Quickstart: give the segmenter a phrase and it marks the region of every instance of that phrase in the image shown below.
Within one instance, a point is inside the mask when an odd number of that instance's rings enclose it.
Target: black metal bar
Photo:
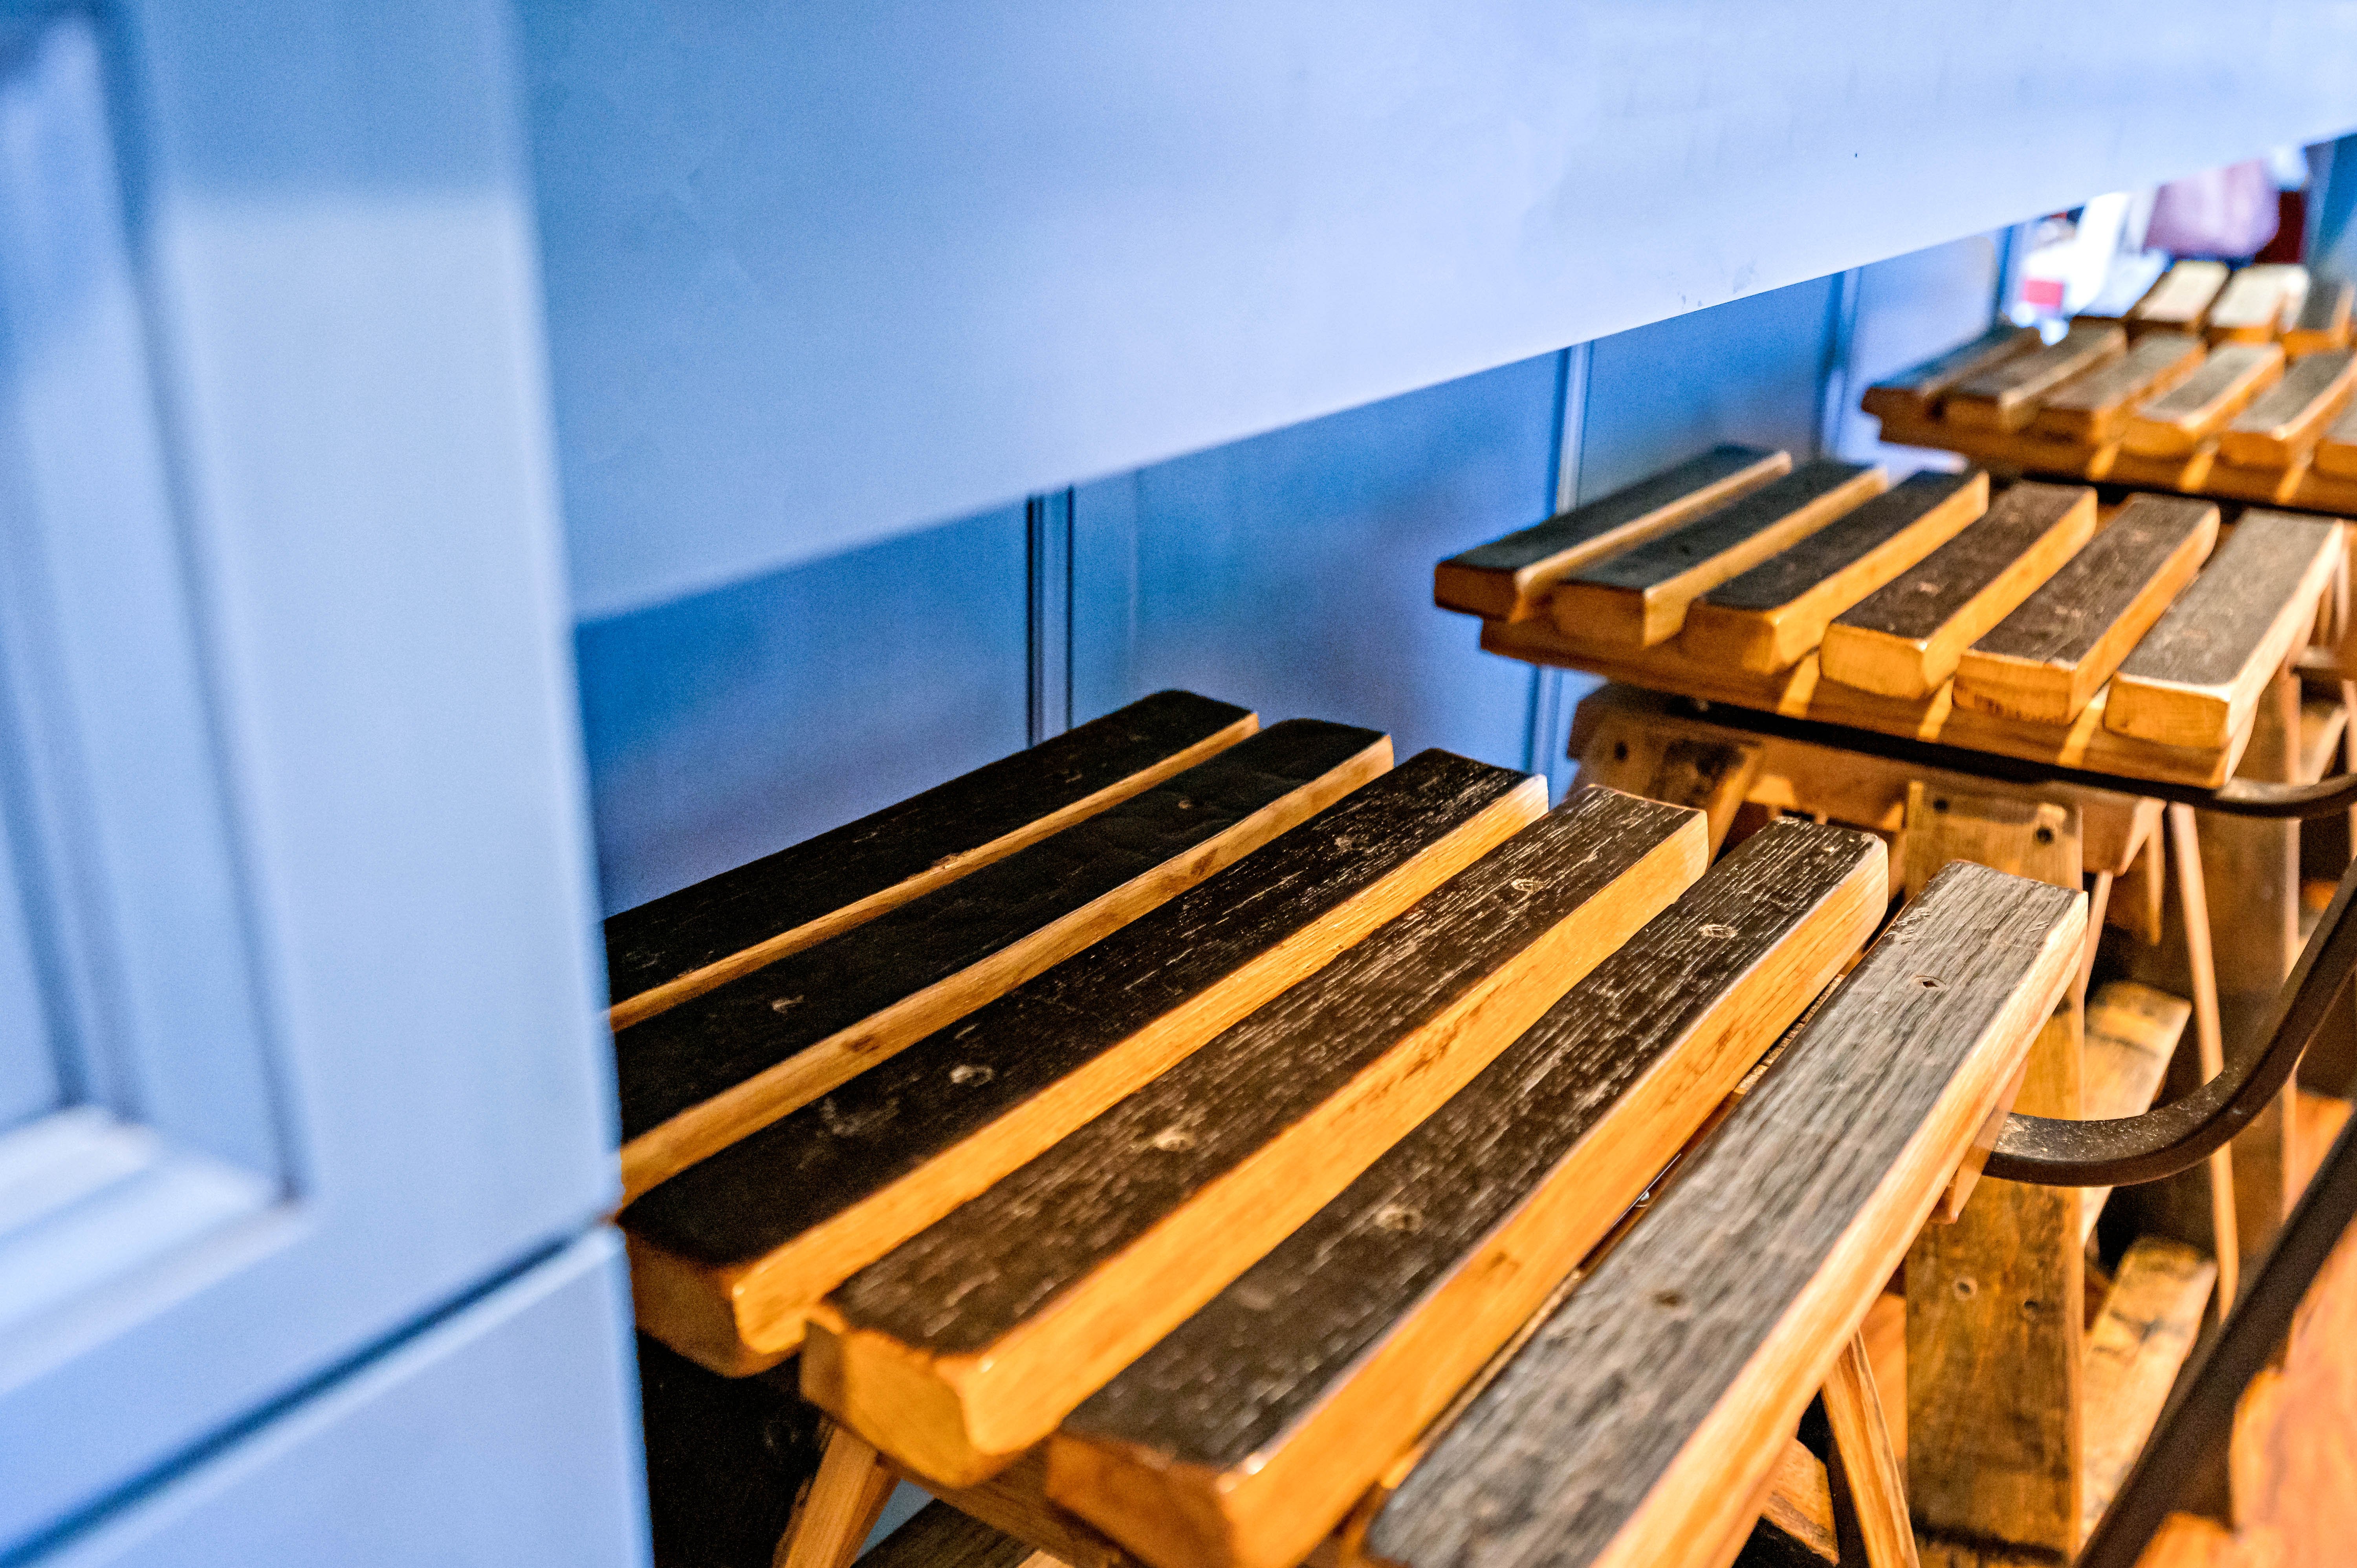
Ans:
[[[2133,1568],[2183,1489],[2184,1479],[2230,1443],[2238,1398],[2285,1337],[2299,1304],[2357,1212],[2357,1118],[2341,1133],[2238,1302],[2178,1385],[2126,1481],[2083,1548],[2075,1568]]]
[[[2069,1121],[2018,1114],[2010,1115],[1985,1169],[1988,1176],[2052,1186],[2121,1186],[2158,1180],[2195,1165],[2250,1123],[2290,1080],[2298,1062],[2357,972],[2357,861],[2352,863],[2276,999],[2271,1026],[2254,1046],[2225,1063],[2222,1072],[2188,1095],[2138,1116],[2114,1120]]]
[[[2341,774],[2309,784],[2287,784],[2233,779],[2217,789],[2130,777],[1999,756],[1993,753],[1891,736],[1814,720],[1803,720],[1727,704],[1701,703],[1712,724],[1745,732],[1853,751],[1912,766],[1956,773],[2020,786],[2058,783],[2172,801],[2222,814],[2262,819],[2320,818],[2357,807],[2357,772]]]

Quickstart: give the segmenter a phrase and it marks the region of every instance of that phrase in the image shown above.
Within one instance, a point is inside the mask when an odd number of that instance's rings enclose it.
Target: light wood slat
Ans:
[[[2188,1001],[2134,981],[2109,982],[2088,1000],[2085,1017],[2081,1114],[2090,1121],[2136,1116],[2151,1108],[2193,1010]],[[2085,1188],[2082,1190],[2081,1241],[2091,1236],[2111,1188]],[[2157,938],[2158,915],[2152,915]]]
[[[1870,834],[1784,821],[1758,832],[1589,974],[1473,1080],[1276,1248],[1068,1417],[1050,1444],[1048,1492],[1160,1568],[1285,1568],[1302,1558],[1623,1214],[1768,1047],[1871,935],[1887,904],[1883,848]]]
[[[1893,489],[1865,502],[1805,539],[1711,590],[1690,605],[1678,643],[1697,660],[1728,660],[1746,670],[1768,673],[1789,667],[1817,646],[1832,618],[1913,565],[1986,510],[1988,476],[1975,468],[1961,475],[1927,471],[1912,476]]]
[[[1435,569],[1434,598],[1439,607],[1502,620],[1520,620],[1536,615],[1556,582],[1590,563],[1675,527],[1792,471],[1791,457],[1782,452],[1727,443],[1598,499],[1441,562]]]
[[[1954,699],[1961,705],[2036,722],[2063,725],[2075,718],[2195,575],[2211,553],[2219,529],[2216,505],[2189,499],[2142,495],[2132,498],[2109,524],[2004,619],[1961,654],[1955,672]]]
[[[1867,389],[1859,402],[1863,410],[1878,417],[1930,418],[1953,386],[1997,365],[2043,347],[2036,329],[2000,324],[1967,342],[1932,358]]]
[[[1828,679],[1878,695],[1912,700],[1929,695],[1953,674],[1964,650],[2004,619],[2093,536],[2095,523],[2094,492],[2076,487],[2018,483],[1996,499],[1986,514],[1922,561],[1834,620],[1825,634],[1819,658]]]
[[[1036,1552],[1032,1546],[965,1514],[943,1502],[931,1502],[884,1539],[863,1561],[871,1568],[1025,1568]]]
[[[817,1472],[774,1556],[774,1568],[848,1568],[889,1498],[896,1480],[874,1447],[854,1433],[838,1425],[828,1434]]]
[[[1146,789],[1255,733],[1258,718],[1247,710],[1181,691],[1162,692],[852,823],[612,917],[604,923],[613,1029],[623,1028],[758,967],[856,926]]]
[[[2352,300],[2357,297],[2357,285],[2336,280],[2314,279],[2291,325],[2284,332],[2282,341],[2286,353],[2294,357],[2347,347],[2350,341]]]
[[[2126,321],[2132,331],[2150,330],[2199,331],[2213,301],[2228,281],[2229,270],[2225,263],[2211,261],[2178,261],[2129,312]]]
[[[808,1309],[845,1278],[1043,1150],[1399,913],[1545,811],[1544,781],[1430,750],[1351,794],[1297,828],[1014,991],[661,1186],[623,1212],[640,1326],[716,1369],[739,1376],[774,1363],[800,1344]]]
[[[2261,692],[2304,639],[2342,547],[2341,525],[2326,520],[2254,510],[2245,514],[2201,576],[2175,602],[2123,664],[2112,683],[2105,725],[2115,731],[2166,744],[2219,747],[2247,725]]]
[[[1333,1197],[1703,872],[1706,845],[1700,814],[1586,789],[1340,957],[839,1287],[813,1313],[801,1363],[805,1393],[920,1472],[953,1486],[983,1478],[1049,1434],[1074,1407]]]
[[[2309,279],[2304,267],[2289,264],[2258,264],[2245,267],[2235,274],[2210,306],[2204,330],[2213,342],[2265,343],[2273,340],[2289,321],[2296,319],[2306,296]]]
[[[2341,744],[2349,716],[2348,706],[2339,702],[2302,701],[2299,717],[2298,782],[2315,782],[2333,770],[2333,759]]]
[[[2122,357],[2126,349],[2127,335],[2118,323],[2074,323],[2061,341],[1978,373],[1953,389],[1941,407],[1943,421],[1961,428],[2015,431],[2029,424],[2041,400],[2065,382]]]
[[[1769,1496],[1738,1563],[1752,1568],[1836,1568],[1838,1555],[1831,1496],[1825,1467],[1798,1440],[1787,1440],[1771,1475]]]
[[[2330,424],[2311,455],[2311,462],[2316,474],[2327,479],[2357,481],[2357,409],[2344,413]],[[2352,486],[2348,492],[2348,502],[2357,503],[2357,486]],[[2349,510],[2357,510],[2357,504],[2351,504]]]
[[[2038,407],[2029,424],[2029,432],[2060,440],[2093,445],[2119,439],[2136,404],[2180,382],[2199,369],[2206,352],[2200,339],[2181,333],[2153,332],[2137,339],[2124,357],[2087,372],[2060,387]]]
[[[1426,1568],[1465,1563],[1476,1538],[1485,1568],[1609,1568],[1713,1558],[1747,1527],[1781,1444],[1929,1213],[1948,1173],[2073,974],[2083,928],[2083,897],[1964,864],[1949,868],[1889,929],[1641,1219],[1450,1425],[1373,1513],[1356,1549],[1366,1559]]]
[[[1656,645],[1677,635],[1692,600],[1808,535],[1883,490],[1888,478],[1880,467],[1819,459],[1674,530],[1584,567],[1557,585],[1551,601],[1554,621],[1577,634],[1633,649]]]
[[[2213,1260],[2181,1243],[2147,1237],[2133,1242],[2124,1258],[2100,1316],[2087,1336],[2083,1391],[2085,1434],[2081,1513],[2082,1540],[2107,1509],[2150,1433],[2180,1368],[2192,1348],[2218,1274]]]
[[[1903,1477],[1884,1417],[1884,1407],[1862,1337],[1853,1336],[1836,1359],[1822,1394],[1842,1477],[1855,1511],[1867,1568],[1917,1568],[1918,1561]]]
[[[2230,343],[2214,349],[2196,372],[2169,391],[2136,407],[2121,436],[2124,454],[2154,458],[2180,458],[2194,452],[2205,439],[2215,435],[2259,393],[2276,383],[2284,371],[2282,349],[2272,343],[2252,344]]]
[[[827,1092],[852,1076],[1039,972],[1239,858],[1390,767],[1390,741],[1380,733],[1306,719],[1283,722],[1092,817],[839,936],[780,960],[616,1036],[625,1196],[634,1197],[693,1163]]]
[[[2281,468],[2292,463],[2307,446],[2319,440],[2330,421],[2347,405],[2357,384],[2357,353],[2342,349],[2312,354],[2292,362],[2282,380],[2272,389],[2256,399],[2219,435],[2220,460],[2247,467]]]

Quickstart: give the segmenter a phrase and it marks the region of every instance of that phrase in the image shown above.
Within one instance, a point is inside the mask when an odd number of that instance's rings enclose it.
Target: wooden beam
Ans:
[[[1902,1470],[1895,1455],[1873,1369],[1862,1338],[1854,1335],[1841,1350],[1823,1388],[1823,1400],[1833,1439],[1841,1487],[1848,1496],[1864,1549],[1865,1568],[1917,1568],[1918,1560]]]
[[[2086,1120],[2110,1120],[2139,1115],[2153,1104],[2192,1013],[2190,1002],[2133,981],[2115,981],[2101,988],[2089,1001],[2085,1012],[2081,1114]],[[2097,1187],[2082,1190],[2081,1240],[2091,1235],[2111,1188]]]
[[[828,1290],[1055,1143],[1400,913],[1545,811],[1544,782],[1433,749],[1418,755],[1234,865],[1008,993],[662,1185],[623,1212],[640,1326],[707,1365],[737,1376],[774,1363],[800,1345],[808,1311]]]
[[[1685,653],[1699,660],[1720,660],[1765,673],[1786,668],[1817,647],[1830,620],[1943,544],[1987,510],[1987,475],[1975,468],[1961,474],[1924,471],[1861,505],[1789,548],[1712,589],[1689,607],[1679,641]]]
[[[2145,1237],[2130,1245],[2099,1317],[2086,1337],[2083,1398],[2084,1442],[2081,1534],[2092,1530],[2112,1500],[2152,1429],[2183,1362],[2190,1353],[2218,1273],[2214,1261],[2182,1243]]]
[[[927,1505],[886,1538],[864,1561],[871,1568],[1026,1568],[1035,1554],[1035,1548],[939,1500]]]
[[[1918,1529],[1930,1540],[2001,1542],[2029,1556],[2076,1551],[2080,1453],[2077,1389],[2081,1360],[2083,1245],[2076,1191],[1983,1179],[1953,1224],[1924,1230],[1906,1259],[1909,1491]],[[1921,887],[1938,867],[1958,857],[2075,891],[2082,877],[2075,823],[2061,806],[2012,793],[1986,791],[1910,802],[1906,864],[1909,888]],[[2029,1056],[2015,1110],[2039,1115],[2075,1119],[2081,1110],[2081,1018],[2067,1000],[2047,1021]]]
[[[2118,323],[2075,323],[2061,341],[1982,371],[1958,385],[1948,396],[1940,412],[1944,422],[1966,429],[2013,431],[2029,424],[2041,400],[2063,383],[2124,356],[2128,339]]]
[[[2212,502],[2142,494],[2128,500],[2110,523],[2008,616],[1961,654],[1955,674],[1954,701],[1967,707],[2042,723],[2066,724],[2078,715],[2175,598],[2190,584],[2216,542],[2219,511]]]
[[[2346,407],[2357,384],[2357,353],[2341,349],[2312,354],[2294,361],[2276,386],[2252,402],[2218,436],[2220,460],[2247,467],[2283,468],[2319,439],[2330,423]]]
[[[1769,1497],[1737,1562],[1740,1568],[1835,1568],[1838,1559],[1832,1500],[1825,1466],[1797,1440],[1788,1440],[1780,1454],[1770,1477]]]
[[[1578,636],[1635,650],[1665,642],[1679,633],[1690,601],[1821,528],[1886,489],[1888,476],[1877,467],[1819,459],[1665,533],[1585,566],[1558,583],[1551,601],[1555,622]]]
[[[1390,768],[1390,740],[1377,732],[1309,720],[1286,720],[1094,816],[841,935],[771,963],[616,1036],[625,1197],[635,1197],[693,1163],[835,1088],[850,1077],[1061,960],[1275,837]]]
[[[2004,619],[2093,534],[2095,524],[2094,492],[2083,488],[2026,483],[2010,488],[1982,517],[1920,563],[1834,620],[1825,634],[1820,655],[1827,678],[1867,692],[1901,699],[1923,699],[1951,677],[1964,650]]]
[[[2287,323],[2296,318],[2308,289],[2309,278],[2306,268],[2288,264],[2249,265],[2235,273],[2210,307],[2205,330],[2214,343],[2270,344]]]
[[[1247,710],[1181,691],[1158,693],[856,822],[617,915],[604,922],[612,1028],[619,1030],[775,960],[851,929],[1138,793],[1255,733],[1258,719]]]
[[[2172,802],[2167,814],[2176,865],[2190,976],[2199,1070],[2197,1081],[2207,1081],[2223,1069],[2223,1041],[2204,865],[2195,819],[2190,807]],[[2237,1208],[2231,1145],[2214,1152],[2206,1165],[2215,1256],[2219,1268],[2221,1316],[2238,1295]]]
[[[2333,521],[2266,511],[2246,511],[2207,569],[2171,606],[2123,663],[2112,683],[2104,724],[2115,731],[2170,745],[2222,747],[2249,723],[2262,690],[2284,666],[2305,637],[2343,549],[2341,526]]]
[[[1762,747],[1732,740],[1702,739],[1665,733],[1632,714],[1609,719],[1596,727],[1581,752],[1577,781],[1701,811],[1706,816],[1710,854],[1717,856],[1758,768]]]
[[[805,1393],[922,1474],[952,1485],[980,1480],[1049,1434],[1072,1409],[1324,1206],[1703,873],[1707,849],[1700,814],[1598,789],[1584,789],[1387,925],[1021,1168],[837,1287],[813,1314],[801,1359]]]
[[[1417,1568],[1461,1563],[1473,1544],[1498,1562],[1545,1559],[1608,1567],[1716,1559],[1748,1530],[1781,1445],[1922,1223],[1957,1158],[2072,978],[2083,929],[2082,896],[1960,864],[1901,914],[1646,1212],[1371,1512],[1353,1555]]]
[[[1067,1418],[1049,1445],[1048,1492],[1159,1568],[1286,1568],[1302,1558],[1631,1207],[1756,1061],[1871,936],[1887,903],[1883,848],[1869,834],[1783,820],[1753,835],[1590,973],[1476,1078],[1308,1221]]]
[[[1500,620],[1522,620],[1537,615],[1557,581],[1594,561],[1682,524],[1791,471],[1792,460],[1785,452],[1725,443],[1662,472],[1598,499],[1439,563],[1435,571],[1434,602],[1440,607]]]
[[[2201,330],[2212,302],[2226,284],[2230,271],[2223,263],[2209,261],[2178,261],[2129,312],[2126,321],[2131,331],[2159,330],[2190,332]]]
[[[2349,719],[2349,707],[2342,702],[2304,701],[2299,704],[2298,769],[2296,782],[2316,782],[2331,770],[2333,757],[2341,746]]]
[[[2038,407],[2029,424],[2029,432],[2059,440],[2094,446],[2118,440],[2125,431],[2134,406],[2181,382],[2200,367],[2206,353],[2199,338],[2180,333],[2154,332],[2138,338],[2124,357],[2098,367],[2059,387]]]
[[[2133,865],[2117,877],[2107,910],[2108,921],[2130,931],[2147,945],[2158,945],[2163,939],[2163,912],[2166,891],[2166,833],[2157,828],[2141,840]],[[2160,802],[2152,802],[2157,811]]]
[[[1869,387],[1859,402],[1862,410],[1879,418],[1932,418],[1948,392],[1960,382],[2004,362],[2043,347],[2037,330],[2001,323],[1978,337]]]
[[[2214,349],[2197,371],[2171,390],[2136,407],[2121,435],[2125,454],[2155,458],[2177,457],[2190,454],[2206,439],[2215,435],[2259,393],[2281,378],[2284,363],[2282,350],[2275,344],[2231,343]]]
[[[944,1487],[900,1466],[895,1468],[906,1479],[928,1490],[946,1505],[1017,1541],[1066,1568],[1138,1568],[1137,1560],[1085,1521],[1049,1500],[1044,1490],[1045,1449],[1034,1449],[992,1477],[969,1487]]]
[[[855,1433],[837,1424],[829,1432],[817,1472],[777,1551],[773,1568],[848,1568],[888,1499],[897,1480],[876,1449]]]
[[[2285,330],[2281,340],[2287,355],[2294,357],[2344,348],[2349,345],[2352,300],[2357,297],[2357,285],[2337,280],[2313,279],[2292,322]]]

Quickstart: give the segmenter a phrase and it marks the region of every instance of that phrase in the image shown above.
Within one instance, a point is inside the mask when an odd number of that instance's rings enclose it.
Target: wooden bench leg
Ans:
[[[2190,977],[2201,1080],[2206,1081],[2222,1070],[2222,1029],[2209,915],[2207,886],[2193,811],[2189,806],[2171,804],[2168,819],[2179,878]],[[2237,1294],[2240,1251],[2233,1166],[2233,1146],[2219,1149],[2208,1162],[2213,1251],[2219,1272],[2217,1296],[2221,1316]]]
[[[828,1434],[819,1468],[777,1549],[772,1568],[848,1568],[888,1499],[898,1479],[875,1448],[847,1427],[837,1424]]]
[[[1919,1562],[1904,1484],[1863,1337],[1854,1336],[1843,1349],[1821,1391],[1834,1442],[1830,1479],[1837,1510],[1855,1531],[1867,1568],[1918,1568]],[[1849,1539],[1846,1530],[1842,1556],[1849,1558]]]

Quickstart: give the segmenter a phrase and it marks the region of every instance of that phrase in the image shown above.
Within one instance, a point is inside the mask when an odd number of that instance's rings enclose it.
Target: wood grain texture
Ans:
[[[899,1466],[899,1472],[914,1485],[926,1488],[943,1502],[1032,1548],[1068,1568],[1138,1568],[1137,1560],[1085,1521],[1049,1500],[1044,1490],[1045,1450],[1036,1448],[991,1478],[968,1487],[946,1487]]]
[[[1755,776],[1762,748],[1743,742],[1664,734],[1635,714],[1616,714],[1594,727],[1579,755],[1578,782],[1703,811],[1707,823],[1710,853],[1716,857]]]
[[[1435,749],[1410,759],[1254,854],[992,1003],[665,1183],[624,1211],[640,1325],[713,1368],[740,1375],[773,1362],[800,1344],[808,1309],[845,1278],[975,1195],[1397,914],[1544,811],[1544,782]]]
[[[1823,1388],[1823,1401],[1845,1487],[1855,1510],[1867,1568],[1917,1568],[1917,1556],[1902,1472],[1884,1415],[1884,1405],[1863,1339],[1854,1335],[1838,1355]]]
[[[2265,343],[2273,340],[2286,325],[2297,317],[2309,285],[2306,268],[2289,264],[2260,264],[2244,267],[2233,274],[2211,306],[2204,328],[2212,342]]]
[[[1999,623],[2093,535],[2095,521],[2094,492],[2082,488],[2024,483],[2007,489],[1981,518],[1919,564],[1837,618],[1826,630],[1820,657],[1826,678],[1876,694],[1909,699],[1925,697],[1953,674],[1964,650]]]
[[[849,929],[1141,791],[1254,733],[1258,719],[1244,708],[1172,690],[1154,694],[1013,757],[1006,757],[865,818],[610,918],[604,923],[613,1029],[620,1029],[768,962]]]
[[[811,1487],[797,1505],[794,1518],[774,1557],[774,1568],[848,1568],[885,1506],[897,1481],[874,1447],[855,1433],[837,1425],[826,1434],[823,1455]]]
[[[2121,666],[2112,684],[2104,724],[2118,732],[2168,744],[2221,747],[2249,722],[2262,688],[2283,665],[2305,634],[2342,547],[2341,525],[2331,521],[2272,512],[2248,511],[2192,586],[2182,593]]]
[[[2081,897],[1972,865],[1956,865],[1902,913],[1629,1233],[1430,1447],[1367,1525],[1362,1550],[1371,1559],[1421,1568],[1577,1568],[1707,1559],[1745,1528],[1782,1443],[1924,1219],[1954,1161],[2072,976],[2084,920]]]
[[[2219,528],[2215,504],[2184,498],[2142,495],[2132,498],[2103,530],[2004,619],[1961,654],[1955,672],[1954,701],[1967,707],[2042,723],[2063,725],[2075,718],[2195,575],[2212,552]]]
[[[2352,301],[2357,298],[2357,285],[2337,280],[2312,279],[2306,295],[2290,326],[2283,332],[2282,342],[2286,354],[2294,357],[2345,348],[2350,342]]]
[[[2318,474],[2329,479],[2357,480],[2357,410],[2344,413],[2331,424],[2311,454],[2311,462]],[[2326,504],[2329,510],[2357,510],[2357,506],[2348,506],[2337,499]]]
[[[789,956],[618,1035],[616,1041],[625,1193],[633,1197],[1039,972],[1257,847],[1390,767],[1389,739],[1371,730],[1295,719],[1274,726],[1146,791],[836,938]]]
[[[1906,1257],[1909,1490],[1916,1528],[1929,1540],[1991,1543],[2066,1558],[2076,1549],[2082,1429],[2079,1410],[2083,1256],[2077,1191],[1982,1179],[1953,1224],[1927,1227]],[[2076,892],[2081,877],[2075,822],[2057,805],[2026,794],[1991,790],[1945,798],[1946,810],[1910,811],[1907,848],[1909,885],[1929,868],[1958,856]],[[2081,1014],[2069,999],[2039,1030],[2013,1107],[2026,1113],[2070,1119],[2081,1114],[2083,1061]]]
[[[2259,393],[2276,382],[2284,371],[2282,349],[2272,343],[2230,343],[2214,349],[2195,372],[2169,391],[2136,407],[2120,437],[2125,453],[2151,457],[2174,457],[2191,453],[2206,438],[2217,433]]]
[[[2086,1336],[2083,1390],[2084,1438],[2081,1540],[2107,1508],[2149,1434],[2179,1369],[2193,1348],[2218,1273],[2214,1261],[2191,1247],[2169,1240],[2144,1237],[2130,1244],[2097,1321]]]
[[[2134,981],[2114,981],[2100,988],[2088,1001],[2085,1011],[2081,1114],[2088,1120],[2116,1119],[2140,1114],[2153,1105],[2192,1012],[2188,1001]],[[2109,1187],[2082,1189],[2082,1240],[2092,1232],[2110,1191]]]
[[[1785,452],[1725,443],[1648,478],[1534,525],[1443,561],[1435,568],[1435,604],[1494,619],[1519,620],[1536,615],[1557,581],[1594,561],[1661,533],[1792,471],[1792,460]]]
[[[1923,471],[1861,505],[1795,544],[1721,585],[1690,605],[1679,639],[1683,650],[1698,660],[1721,660],[1763,673],[1787,668],[1818,645],[1831,619],[1921,560],[1987,510],[1987,475],[1975,468],[1960,474]]]
[[[924,1507],[889,1535],[863,1560],[871,1568],[1023,1568],[1035,1548],[938,1500]]]
[[[2357,353],[2341,349],[2310,354],[2293,362],[2276,386],[2253,401],[2219,435],[2219,455],[2222,461],[2248,467],[2280,468],[2291,464],[2306,447],[2319,440],[2330,422],[2348,405],[2352,390],[2357,390]]]
[[[1956,385],[1941,408],[1942,420],[1958,427],[2011,431],[2028,424],[2041,400],[2064,383],[2125,355],[2127,334],[2118,323],[2075,322],[2061,340],[1981,372]]]
[[[1832,1503],[1824,1466],[1796,1440],[1787,1440],[1771,1475],[1769,1499],[1736,1562],[1738,1568],[1833,1568],[1838,1561]]]
[[[2132,330],[2149,329],[2191,331],[2200,329],[2213,301],[2228,281],[2229,270],[2224,263],[2212,261],[2178,261],[2129,312],[2126,320]]]
[[[1286,1568],[1308,1552],[1609,1229],[1768,1047],[1870,936],[1887,903],[1882,845],[1867,833],[1781,821],[1753,835],[1581,982],[1474,1079],[1299,1229],[1066,1419],[1049,1446],[1049,1493],[1160,1568]]]
[[[1692,600],[1813,532],[1884,489],[1888,479],[1880,467],[1819,459],[1665,533],[1582,568],[1559,583],[1551,600],[1555,623],[1578,635],[1631,648],[1650,647],[1676,636]]]
[[[1956,384],[1997,365],[2043,347],[2036,329],[2000,324],[1967,342],[1915,365],[1891,378],[1868,387],[1859,402],[1863,411],[1883,418],[1893,417],[1932,418],[1947,392]]]
[[[2139,338],[2122,358],[2096,368],[2058,387],[2037,409],[2029,424],[2030,431],[2058,439],[2093,445],[2117,440],[2124,433],[2134,405],[2178,384],[2197,371],[2206,354],[2201,339],[2181,333],[2154,332]]]
[[[955,1485],[985,1476],[1049,1433],[1075,1406],[1322,1207],[1703,872],[1706,846],[1699,815],[1607,791],[1584,789],[1318,972],[838,1288],[813,1315],[802,1358],[804,1392],[920,1472]]]

